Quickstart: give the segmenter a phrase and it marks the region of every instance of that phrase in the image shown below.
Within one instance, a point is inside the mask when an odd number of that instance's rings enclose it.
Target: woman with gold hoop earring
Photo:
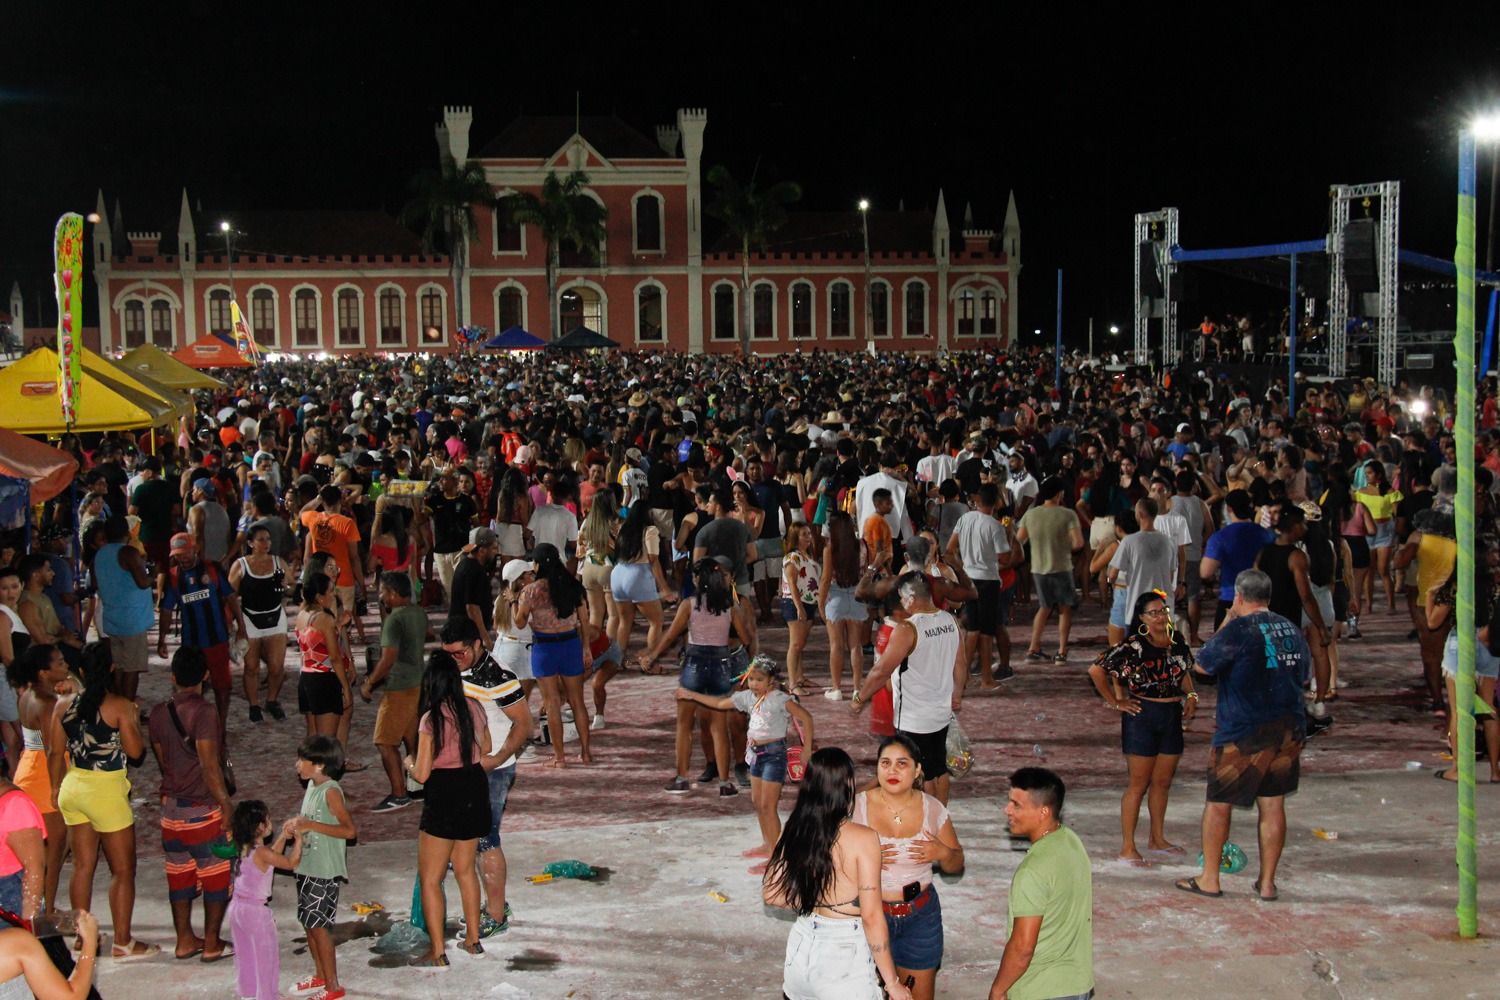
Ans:
[[[1121,800],[1122,846],[1117,860],[1132,868],[1152,867],[1136,848],[1135,837],[1142,800],[1147,800],[1149,819],[1148,854],[1165,861],[1185,855],[1185,849],[1166,840],[1163,829],[1170,787],[1184,747],[1183,732],[1196,711],[1198,696],[1192,684],[1193,653],[1172,623],[1167,595],[1154,589],[1137,598],[1125,640],[1105,650],[1088,670],[1094,685],[1107,704],[1122,715],[1122,749],[1127,761],[1128,781]]]

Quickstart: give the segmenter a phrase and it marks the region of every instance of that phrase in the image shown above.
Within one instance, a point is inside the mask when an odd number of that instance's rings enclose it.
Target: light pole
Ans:
[[[871,265],[868,226],[868,213],[870,205],[868,199],[861,199],[858,203],[862,226],[864,263],[864,327],[867,352],[873,356],[875,352],[873,332],[871,274]]]
[[[235,301],[235,295],[233,273],[232,242],[232,229],[230,223],[226,220],[220,222],[219,227],[224,236],[226,252],[226,259],[228,266],[228,280],[231,297],[231,301]]]

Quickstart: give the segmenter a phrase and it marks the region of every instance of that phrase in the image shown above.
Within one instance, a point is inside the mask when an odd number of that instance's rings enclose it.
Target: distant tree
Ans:
[[[565,331],[560,330],[560,311],[557,289],[557,275],[560,248],[565,241],[583,255],[597,261],[599,243],[604,238],[607,209],[584,192],[590,178],[581,171],[575,170],[561,178],[553,171],[544,178],[540,193],[522,192],[506,196],[500,200],[501,210],[507,214],[512,224],[534,225],[539,232],[546,251],[545,265],[549,309],[550,339],[557,340]]]
[[[741,313],[740,336],[742,352],[748,356],[750,349],[752,298],[750,287],[749,255],[752,245],[764,250],[770,235],[784,226],[788,217],[786,207],[800,199],[802,192],[800,185],[791,181],[781,181],[764,190],[757,189],[754,174],[746,186],[737,182],[724,165],[717,165],[708,172],[707,178],[715,190],[715,199],[707,208],[708,213],[725,224],[731,234],[741,244]]]
[[[460,278],[467,264],[469,243],[479,233],[475,207],[494,204],[493,190],[480,164],[472,159],[460,166],[451,154],[443,153],[439,169],[422,170],[412,181],[413,198],[400,213],[403,223],[419,232],[425,253],[444,249],[450,257],[450,269],[455,307],[455,326],[462,326],[465,321],[463,294]]]

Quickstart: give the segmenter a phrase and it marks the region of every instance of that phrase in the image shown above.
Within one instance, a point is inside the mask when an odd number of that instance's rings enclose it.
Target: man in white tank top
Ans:
[[[920,752],[924,791],[946,804],[949,783],[946,762],[946,739],[951,715],[960,709],[966,674],[959,628],[954,616],[933,606],[928,578],[919,571],[902,574],[897,585],[901,606],[911,617],[895,626],[885,650],[851,701],[851,711],[858,714],[873,694],[891,680],[893,692],[895,729],[915,740]]]

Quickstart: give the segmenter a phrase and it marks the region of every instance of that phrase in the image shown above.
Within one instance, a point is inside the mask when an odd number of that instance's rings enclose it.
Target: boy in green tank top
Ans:
[[[341,1000],[346,994],[338,983],[335,948],[331,935],[339,894],[339,881],[347,881],[346,844],[357,833],[336,777],[343,773],[344,752],[337,740],[330,736],[316,735],[307,737],[299,747],[296,772],[307,784],[300,814],[293,819],[294,829],[303,835],[302,857],[294,872],[298,893],[298,920],[307,932],[308,949],[315,962],[315,974],[297,982],[295,993],[312,994],[309,1000]]]

